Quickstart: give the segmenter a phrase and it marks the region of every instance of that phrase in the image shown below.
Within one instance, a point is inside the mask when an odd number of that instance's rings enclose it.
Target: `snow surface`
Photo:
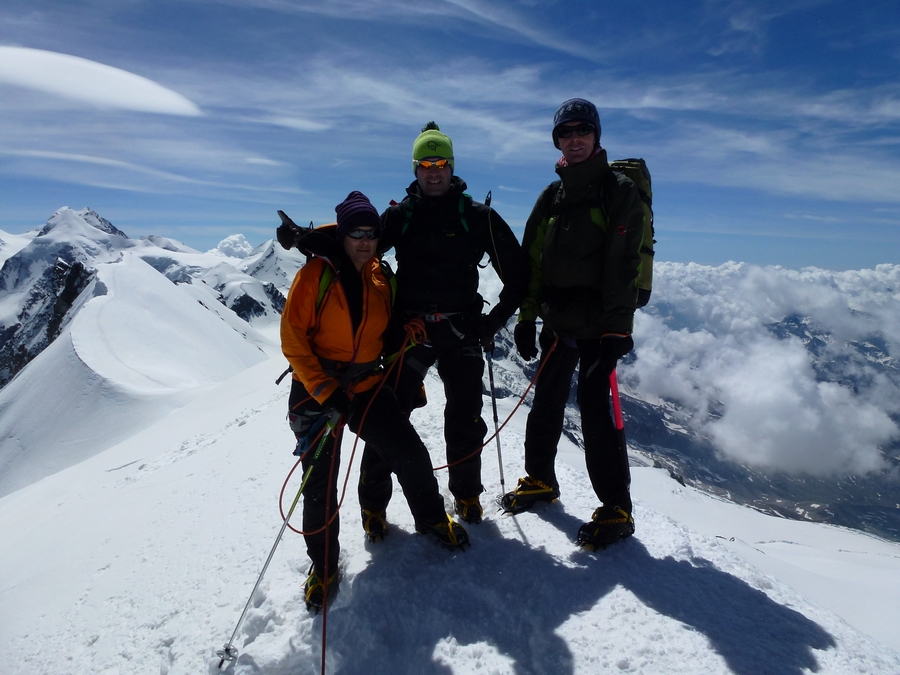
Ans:
[[[835,527],[781,520],[702,495],[647,467],[634,467],[636,537],[596,554],[578,549],[571,543],[578,526],[597,506],[575,447],[564,441],[559,470],[564,492],[559,503],[514,517],[501,517],[489,507],[485,523],[468,527],[473,545],[466,552],[450,552],[416,533],[399,488],[387,512],[392,531],[383,542],[366,543],[359,522],[355,488],[358,454],[351,459],[353,436],[345,438],[340,484],[351,465],[344,502],[340,591],[327,615],[326,673],[583,673],[894,674],[900,672],[896,578],[900,565],[899,545]],[[274,356],[201,393],[162,420],[98,455],[0,499],[0,647],[8,674],[217,673],[215,652],[227,642],[281,525],[276,498],[293,463],[293,440],[284,418],[289,385],[273,383],[285,363]],[[301,589],[308,564],[301,536],[285,534],[235,642],[241,656],[228,672],[274,675],[320,672],[323,617],[306,612]],[[429,405],[413,418],[437,464],[443,462],[441,386],[428,377]],[[525,409],[521,409],[501,434],[507,488],[521,470]],[[500,491],[495,444],[484,455],[485,504]],[[298,488],[298,475],[288,484],[285,509]],[[515,400],[499,400],[501,419],[506,418]],[[438,473],[447,504],[446,472]]]

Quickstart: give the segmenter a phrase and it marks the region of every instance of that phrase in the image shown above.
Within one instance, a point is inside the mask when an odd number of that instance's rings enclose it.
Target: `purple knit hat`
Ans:
[[[341,241],[346,234],[360,227],[372,227],[379,236],[383,230],[378,212],[365,195],[358,191],[352,191],[346,199],[335,207],[337,215],[337,239]]]

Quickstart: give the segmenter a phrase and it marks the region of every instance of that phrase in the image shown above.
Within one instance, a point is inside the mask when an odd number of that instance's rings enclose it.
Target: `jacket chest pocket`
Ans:
[[[605,244],[605,220],[599,210],[587,206],[570,210],[558,216],[552,217],[548,223],[542,254],[541,265],[546,285],[563,288],[570,287],[596,288],[602,275],[603,255]],[[602,222],[594,222],[599,218]]]

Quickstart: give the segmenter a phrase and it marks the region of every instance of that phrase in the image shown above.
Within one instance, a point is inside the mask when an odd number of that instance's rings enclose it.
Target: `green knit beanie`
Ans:
[[[450,160],[451,169],[455,170],[452,141],[449,137],[441,133],[437,124],[433,121],[429,121],[415,141],[413,146],[412,163],[413,172],[416,173],[417,166],[416,161],[428,158],[441,158]]]

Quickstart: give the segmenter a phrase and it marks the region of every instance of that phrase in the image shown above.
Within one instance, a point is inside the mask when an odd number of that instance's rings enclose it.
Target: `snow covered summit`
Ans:
[[[221,381],[279,350],[269,335],[277,324],[283,297],[279,289],[252,278],[218,256],[198,253],[169,240],[132,239],[89,208],[77,212],[64,206],[37,233],[6,259],[0,271],[0,381],[0,450],[0,496],[90,456],[183,404],[200,389]],[[25,413],[34,410],[65,424],[35,424]],[[298,261],[283,255],[273,267],[273,276],[281,263],[291,268],[282,275],[289,276],[300,266]],[[28,377],[15,377],[28,365]],[[258,329],[244,320],[256,320]]]

